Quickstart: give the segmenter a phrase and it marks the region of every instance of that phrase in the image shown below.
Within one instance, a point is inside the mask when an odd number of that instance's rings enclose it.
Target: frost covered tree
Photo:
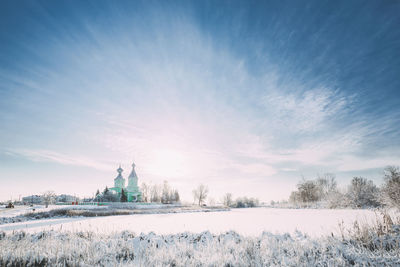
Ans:
[[[236,208],[248,208],[255,207],[259,205],[259,200],[255,198],[249,198],[245,196],[246,197],[240,197],[236,199],[232,206]]]
[[[141,187],[142,197],[143,202],[160,202],[164,204],[167,204],[176,202],[180,202],[180,197],[178,191],[170,186],[168,182],[169,181],[164,181],[162,185],[156,184],[150,184],[142,183]]]
[[[141,185],[140,190],[141,188],[142,196],[142,201],[147,203],[148,202],[150,201],[150,187],[147,183],[143,182]]]
[[[327,173],[321,176],[320,176],[316,179],[316,183],[318,191],[319,196],[317,197],[320,199],[326,199],[329,195],[330,194],[337,191],[337,184],[335,175],[331,173]]]
[[[381,199],[384,204],[395,207],[400,208],[400,171],[399,167],[393,166],[389,166],[384,169],[384,185],[382,186],[381,195]]]
[[[332,197],[337,195],[337,185],[334,174],[327,173],[313,180],[305,180],[303,177],[303,180],[297,184],[297,190],[292,192],[288,200],[292,203],[303,203],[316,202],[322,200],[326,201]]]
[[[223,204],[228,207],[232,206],[233,205],[233,201],[232,194],[230,193],[226,193],[223,197]]]
[[[317,185],[315,181],[307,180],[308,181],[303,181],[298,184],[298,189],[300,200],[303,202],[314,202],[319,200],[319,190]]]
[[[206,199],[209,191],[208,188],[208,187],[203,184],[200,184],[197,188],[192,191],[195,203],[196,202],[198,202],[199,207]]]
[[[297,203],[302,202],[300,195],[301,194],[297,191],[292,191],[289,198],[289,202],[296,204]]]
[[[163,186],[161,197],[161,202],[164,204],[168,204],[172,202],[171,200],[172,194],[170,187],[167,181],[164,181]]]
[[[214,198],[211,197],[211,199],[209,196],[208,201],[208,206],[215,206],[216,202]]]
[[[349,205],[355,207],[359,208],[364,207],[372,207],[379,206],[378,197],[378,192],[379,194],[378,188],[374,185],[372,181],[362,177],[354,177],[351,181],[351,183],[348,189],[346,196]]]
[[[176,190],[174,190],[174,195],[173,193],[174,196],[173,201],[176,202],[180,202],[180,196],[178,191]]]
[[[46,207],[46,209],[49,205],[50,204],[54,203],[56,195],[55,195],[54,191],[47,191],[42,194],[42,200]]]
[[[150,197],[151,195],[150,200],[152,202],[160,202],[161,200],[161,196],[160,192],[161,192],[159,185],[155,184],[151,186],[150,193]]]
[[[332,209],[337,208],[344,207],[348,206],[348,202],[347,202],[345,193],[342,192],[338,190],[333,190],[335,191],[331,191],[325,198],[325,199],[327,202],[327,207]]]

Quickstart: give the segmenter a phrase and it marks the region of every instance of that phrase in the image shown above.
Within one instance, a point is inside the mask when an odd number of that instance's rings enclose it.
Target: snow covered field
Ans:
[[[124,230],[128,230],[137,233],[173,234],[187,231],[197,233],[208,231],[214,234],[218,234],[233,230],[240,234],[248,236],[257,236],[265,231],[278,234],[291,233],[298,231],[317,238],[322,235],[339,234],[339,223],[343,223],[344,226],[349,227],[356,221],[370,223],[376,220],[376,212],[369,210],[339,210],[307,209],[252,208],[250,209],[232,209],[231,211],[217,212],[178,213],[168,214],[141,214],[117,216],[97,217],[85,217],[46,219],[0,225],[0,231],[8,231],[23,230],[29,232],[36,232],[45,230],[68,231],[93,231],[97,233],[107,234]]]
[[[98,217],[69,217],[44,219],[0,225],[0,266],[46,266],[178,266],[350,266],[400,266],[400,227],[395,225],[378,234],[375,230],[354,227],[354,221],[358,221],[361,225],[365,223],[375,223],[380,214],[370,210],[331,210],[252,208],[218,212],[193,212],[162,214],[144,214]],[[0,217],[23,214],[23,210],[2,210]],[[352,229],[352,233],[342,236],[339,225],[346,229]]]

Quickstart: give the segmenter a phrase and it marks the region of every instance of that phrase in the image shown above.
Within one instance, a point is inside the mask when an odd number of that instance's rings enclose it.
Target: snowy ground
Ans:
[[[372,234],[370,239],[366,242],[361,242],[356,239],[344,239],[333,237],[310,238],[299,233],[293,234],[275,235],[268,233],[264,233],[256,237],[250,237],[239,235],[234,232],[229,232],[218,235],[214,235],[207,231],[195,234],[185,233],[166,235],[157,235],[153,233],[137,235],[128,231],[123,231],[107,235],[90,232],[68,232],[48,231],[31,234],[27,234],[23,232],[7,233],[0,233],[0,266],[400,266],[399,250],[400,228],[388,235],[378,236]]]
[[[199,233],[205,231],[209,231],[214,234],[218,234],[233,230],[238,233],[247,236],[257,236],[265,231],[278,234],[293,233],[297,230],[313,237],[318,237],[322,235],[339,234],[339,222],[346,227],[350,227],[356,221],[363,223],[370,223],[375,221],[377,217],[375,212],[370,210],[334,210],[312,209],[286,209],[264,208],[252,208],[250,209],[232,209],[231,211],[219,212],[184,213],[162,214],[142,214],[101,217],[87,217],[46,219],[0,225],[0,231],[8,231],[23,230],[27,232],[36,232],[45,230],[68,231],[93,231],[97,233],[108,234],[124,230],[128,230],[137,233],[146,233],[153,232],[157,234],[171,234],[185,232]]]
[[[381,215],[370,210],[279,209],[271,208],[254,208],[250,209],[234,209],[222,212],[193,212],[162,214],[144,214],[98,217],[82,217],[52,218],[0,225],[0,266],[183,266],[363,266],[400,266],[400,220],[396,220],[395,224],[380,233],[374,228],[363,228],[362,224],[373,224]],[[0,211],[0,217],[21,215],[28,210],[20,209]],[[339,224],[352,231],[342,237]],[[353,221],[358,221],[361,228],[355,227]]]
[[[0,209],[0,217],[12,217],[24,214],[28,212],[32,212],[33,208],[34,209],[38,211],[44,211],[45,209],[45,207],[41,205],[36,205],[32,207],[28,206],[14,206],[16,207],[11,209],[9,208],[4,208],[4,206],[3,205]],[[58,206],[52,206],[49,208],[58,208]]]
[[[4,206],[0,207],[0,218],[3,217],[12,217],[25,214],[31,212],[35,211],[36,212],[43,212],[56,209],[100,209],[104,208],[104,206],[88,205],[87,206],[81,205],[83,206],[75,205],[49,205],[47,208],[43,205],[35,205],[31,207],[29,206],[23,205],[25,206],[14,206],[16,207],[11,209],[9,208],[4,208]]]

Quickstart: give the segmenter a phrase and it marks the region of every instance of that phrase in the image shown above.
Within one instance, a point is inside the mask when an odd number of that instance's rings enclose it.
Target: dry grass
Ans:
[[[144,214],[161,214],[172,213],[195,212],[205,212],[228,211],[228,208],[214,207],[183,206],[177,207],[169,206],[153,209],[145,209],[141,208],[137,209],[124,206],[120,207],[109,207],[105,206],[100,208],[92,209],[86,209],[81,207],[75,208],[60,208],[47,211],[39,212],[31,212],[13,217],[4,217],[0,218],[0,224],[4,224],[34,220],[54,218],[67,217],[90,217],[113,216],[123,215]]]
[[[383,250],[388,251],[394,250],[399,251],[400,243],[400,216],[396,215],[390,215],[389,212],[383,210],[376,214],[376,219],[374,223],[370,224],[366,223],[362,223],[355,221],[350,229],[344,229],[343,223],[339,224],[342,240],[345,242],[350,242],[356,246],[361,246],[368,249],[372,251],[378,250],[383,251]]]
[[[233,232],[217,235],[206,232],[197,234],[185,233],[166,235],[157,235],[153,233],[138,235],[132,232],[125,231],[108,234],[102,234],[88,231],[82,232],[67,232],[45,231],[31,234],[23,232],[5,233],[0,233],[0,266],[136,266],[353,266],[400,266],[399,248],[400,232],[399,218],[393,218],[386,213],[376,219],[374,225],[355,223],[352,228],[344,231],[342,238],[332,237],[311,238],[298,232],[294,235],[285,234],[280,235],[265,233],[257,237],[250,237],[242,236]]]

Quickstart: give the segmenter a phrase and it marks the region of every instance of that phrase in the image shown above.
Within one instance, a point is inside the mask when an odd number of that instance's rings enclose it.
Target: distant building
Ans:
[[[75,196],[63,194],[56,196],[56,202],[62,202],[67,203],[74,202],[78,200]]]
[[[39,195],[33,195],[25,197],[22,198],[22,202],[29,204],[38,204],[42,203],[43,200],[41,196]]]
[[[132,170],[128,178],[128,185],[129,186],[125,187],[125,180],[122,175],[123,170],[120,165],[117,170],[118,174],[116,178],[114,180],[114,187],[113,187],[109,189],[115,191],[118,195],[120,198],[121,194],[123,188],[127,198],[129,203],[130,202],[137,202],[141,201],[142,197],[142,195],[139,189],[138,184],[138,179],[137,175],[135,171],[135,165],[133,162],[132,166]]]
[[[94,200],[94,198],[90,197],[86,197],[88,198],[83,198],[82,201],[85,202],[93,202]]]

